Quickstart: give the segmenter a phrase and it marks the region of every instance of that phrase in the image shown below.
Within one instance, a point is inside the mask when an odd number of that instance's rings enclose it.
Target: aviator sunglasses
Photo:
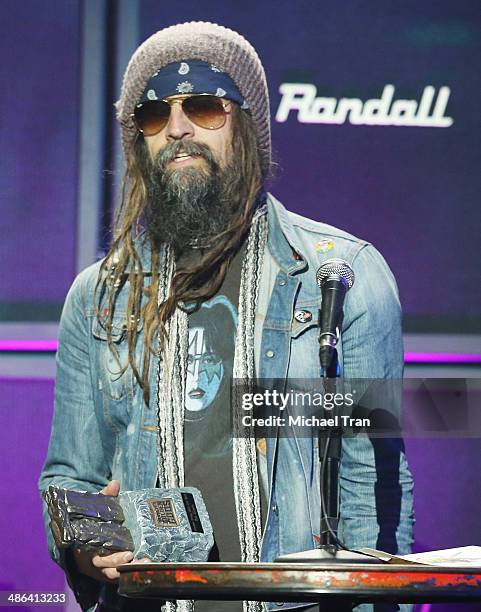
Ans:
[[[172,105],[178,103],[182,105],[183,112],[192,123],[202,128],[213,130],[223,127],[226,121],[227,109],[230,103],[216,96],[208,94],[200,94],[175,98],[170,100],[166,99],[147,101],[136,106],[132,117],[137,128],[144,136],[153,136],[165,128],[169,120]]]

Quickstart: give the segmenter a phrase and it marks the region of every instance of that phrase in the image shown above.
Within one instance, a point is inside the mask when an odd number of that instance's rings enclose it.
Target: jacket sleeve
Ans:
[[[355,437],[343,436],[340,475],[340,517],[339,534],[349,548],[366,546],[383,550],[391,553],[406,554],[410,552],[413,539],[413,483],[406,459],[401,436],[387,438],[371,437],[367,434]],[[382,393],[381,399],[392,415],[399,418],[402,398],[403,354],[401,319],[401,310],[395,280],[385,261],[376,249],[370,245],[364,245],[352,264],[357,279],[346,300],[346,317],[342,335],[343,373],[346,380],[369,379],[367,383],[377,385]]]
[[[41,493],[51,485],[56,485],[72,489],[96,492],[106,485],[109,479],[108,465],[105,459],[97,420],[95,415],[89,349],[89,327],[83,297],[83,290],[89,277],[89,269],[78,276],[71,287],[64,305],[59,328],[59,345],[56,360],[57,367],[55,393],[55,406],[50,440],[47,457],[39,482],[39,488]],[[101,584],[78,572],[70,554],[61,553],[55,545],[49,526],[49,516],[44,502],[44,515],[49,551],[53,559],[62,566],[79,603],[85,611],[97,601]]]

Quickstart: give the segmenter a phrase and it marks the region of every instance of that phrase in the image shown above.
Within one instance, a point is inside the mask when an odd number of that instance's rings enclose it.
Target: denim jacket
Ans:
[[[356,274],[356,282],[346,297],[341,337],[338,347],[340,366],[346,378],[402,378],[403,360],[400,307],[395,280],[385,261],[372,245],[331,226],[310,220],[289,212],[269,193],[268,200],[268,242],[264,256],[255,330],[255,356],[257,375],[261,379],[319,378],[318,310],[322,299],[314,276],[322,262],[335,256],[348,261]],[[157,420],[155,408],[146,406],[130,369],[119,376],[118,365],[107,347],[105,330],[97,319],[94,291],[100,265],[99,261],[79,274],[68,293],[60,322],[57,360],[56,403],[48,454],[39,485],[43,491],[51,484],[96,492],[112,479],[119,479],[122,489],[134,490],[155,486],[157,477]],[[338,534],[349,548],[367,546],[401,554],[410,552],[413,527],[412,481],[401,442],[372,443],[366,435],[343,438],[340,472],[340,519]],[[319,477],[317,439],[277,437],[267,440],[268,513],[263,535],[261,560],[267,562],[289,553],[316,548],[319,535]],[[126,357],[125,327],[128,286],[127,282],[119,296],[113,323],[113,336],[121,357]],[[95,602],[96,586],[70,569],[70,582],[84,609]],[[309,321],[299,322],[293,317],[294,310],[307,310],[313,315]],[[62,564],[62,559],[48,532],[49,546],[52,557]],[[144,274],[149,275],[150,257],[146,247],[142,252]],[[266,608],[283,610],[301,605],[271,603]],[[151,390],[155,389],[156,364],[151,369]],[[141,337],[138,350],[139,364],[143,350]]]

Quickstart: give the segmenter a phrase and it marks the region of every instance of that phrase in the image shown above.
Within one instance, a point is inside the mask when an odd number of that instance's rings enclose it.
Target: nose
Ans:
[[[167,140],[172,141],[180,140],[186,138],[190,138],[194,136],[194,127],[193,125],[183,111],[180,101],[172,103],[171,107],[169,120],[166,129],[166,136]]]

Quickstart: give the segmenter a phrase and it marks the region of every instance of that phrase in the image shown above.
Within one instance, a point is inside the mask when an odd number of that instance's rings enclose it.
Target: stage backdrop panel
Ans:
[[[20,2],[0,2],[0,20],[2,24],[2,35],[0,39],[2,96],[0,102],[0,146],[1,154],[0,171],[1,199],[0,231],[2,238],[0,245],[0,320],[56,320],[63,300],[75,274],[75,249],[79,112],[80,50],[80,2],[76,0],[24,0]]]
[[[392,2],[361,0],[311,2],[307,0],[256,3],[252,1],[238,3],[215,0],[204,4],[189,0],[171,5],[153,0],[140,0],[140,41],[162,27],[189,20],[214,21],[233,28],[245,35],[256,47],[265,66],[270,87],[274,151],[277,179],[271,188],[290,209],[337,226],[371,242],[382,251],[398,279],[406,320],[405,331],[440,332],[481,332],[481,300],[479,230],[481,226],[480,120],[481,92],[481,14],[477,0],[444,0]]]
[[[407,457],[414,479],[414,493],[416,524],[415,529],[415,552],[419,552],[472,545],[481,545],[481,527],[477,510],[481,478],[479,467],[479,439],[441,439],[419,438],[405,440]],[[453,604],[437,603],[431,605],[430,612],[480,612],[480,603],[459,603]],[[424,607],[418,606],[416,612],[429,612]]]
[[[2,543],[2,553],[0,557],[0,590],[48,592],[66,592],[64,574],[49,557],[42,517],[42,506],[37,487],[37,483],[47,452],[53,406],[53,380],[0,379],[0,459],[2,467],[0,485],[0,496],[2,507],[0,514],[0,539]],[[42,606],[42,609],[62,610],[63,606]],[[38,609],[27,605],[23,609]]]

